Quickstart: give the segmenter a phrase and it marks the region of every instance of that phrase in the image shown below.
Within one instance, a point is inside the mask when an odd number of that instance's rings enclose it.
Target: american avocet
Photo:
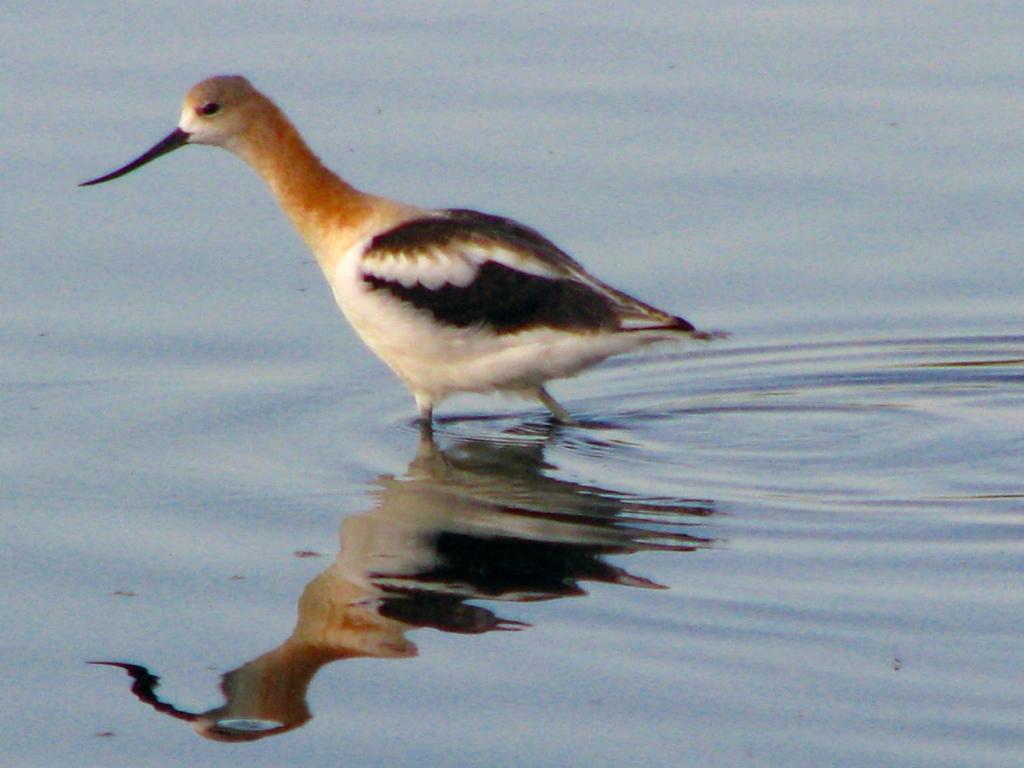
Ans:
[[[82,187],[112,180],[188,143],[221,146],[242,158],[261,176],[316,257],[339,306],[366,344],[401,378],[414,395],[421,419],[429,425],[434,407],[451,393],[504,391],[537,398],[562,422],[572,423],[571,415],[549,395],[544,382],[573,375],[607,358],[651,342],[672,338],[710,339],[717,334],[698,331],[690,322],[640,301],[601,282],[540,233],[511,219],[464,209],[425,209],[361,192],[324,167],[279,107],[240,76],[216,76],[196,84],[185,97],[178,127],[144,154],[116,171],[83,183]]]

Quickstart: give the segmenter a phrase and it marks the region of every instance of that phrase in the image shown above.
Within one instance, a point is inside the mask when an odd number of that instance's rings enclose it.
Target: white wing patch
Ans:
[[[477,275],[478,266],[460,253],[437,248],[412,254],[399,251],[383,253],[377,252],[372,259],[365,260],[362,265],[362,272],[366,275],[391,282],[396,282],[409,289],[418,284],[435,291],[446,284],[461,287],[469,285]]]
[[[405,251],[375,251],[372,258],[364,260],[361,268],[364,275],[400,284],[407,288],[419,285],[434,291],[447,284],[456,287],[465,287],[470,285],[478,275],[480,267],[491,261],[523,273],[546,278],[566,277],[547,264],[520,251],[495,245],[456,241],[412,253]]]
[[[527,252],[503,247],[499,245],[487,246],[472,244],[467,244],[463,252],[477,261],[480,266],[487,261],[492,261],[514,270],[530,275],[552,279],[563,278],[567,276],[565,272],[556,270],[553,266],[532,256]]]

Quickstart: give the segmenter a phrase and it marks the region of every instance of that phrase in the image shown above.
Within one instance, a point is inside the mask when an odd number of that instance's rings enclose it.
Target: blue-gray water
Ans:
[[[0,304],[0,531],[4,652],[0,664],[4,765],[300,765],[1015,766],[1024,750],[1024,481],[1024,283],[1022,276],[1022,9],[1018,4],[902,3],[521,3],[507,10],[472,3],[310,4],[11,4],[0,18],[4,116]],[[425,205],[469,206],[517,217],[543,231],[611,283],[733,337],[727,341],[622,358],[552,390],[587,426],[552,430],[534,405],[497,398],[460,398],[444,404],[434,446],[420,442],[411,397],[348,330],[310,258],[255,176],[227,153],[191,147],[102,188],[74,186],[133,157],[173,128],[183,92],[201,76],[240,71],[278,100],[329,165],[365,189]],[[237,745],[199,737],[194,730],[260,719],[286,723],[287,732]],[[134,697],[126,672],[90,661],[134,663],[163,679]]]

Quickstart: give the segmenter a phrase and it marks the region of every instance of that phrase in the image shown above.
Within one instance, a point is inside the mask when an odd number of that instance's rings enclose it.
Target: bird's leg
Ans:
[[[545,387],[541,386],[537,388],[537,397],[551,412],[557,421],[562,424],[572,426],[578,426],[578,422],[552,397]]]
[[[432,435],[432,421],[433,403],[432,399],[417,394],[414,395],[419,412],[418,417],[418,421],[420,426],[421,434],[428,435]]]
[[[433,444],[433,425],[432,420],[429,416],[425,418],[421,415],[417,420],[421,440]]]

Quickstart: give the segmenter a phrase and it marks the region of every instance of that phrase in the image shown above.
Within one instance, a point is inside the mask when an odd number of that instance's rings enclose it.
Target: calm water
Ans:
[[[1019,5],[905,3],[867,12],[857,3],[520,4],[513,13],[469,4],[389,4],[389,10],[313,2],[301,5],[155,3],[131,10],[15,4],[0,18],[5,113],[0,353],[0,500],[4,622],[0,693],[4,765],[296,765],[1017,766],[1024,751],[1024,374],[1021,53]],[[467,205],[515,216],[543,230],[609,281],[731,337],[728,341],[626,357],[552,389],[585,426],[554,429],[534,405],[498,398],[458,398],[444,405],[433,443],[418,435],[411,398],[345,327],[307,254],[254,175],[225,153],[189,148],[117,183],[82,191],[75,184],[132,158],[174,127],[179,99],[195,79],[220,71],[243,71],[281,103],[328,162],[364,188],[424,204]]]

